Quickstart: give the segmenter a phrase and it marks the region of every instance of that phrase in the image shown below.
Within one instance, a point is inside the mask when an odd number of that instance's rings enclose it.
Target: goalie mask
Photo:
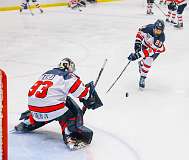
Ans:
[[[60,69],[70,72],[74,72],[75,70],[75,63],[69,58],[65,58],[61,60],[58,66]]]

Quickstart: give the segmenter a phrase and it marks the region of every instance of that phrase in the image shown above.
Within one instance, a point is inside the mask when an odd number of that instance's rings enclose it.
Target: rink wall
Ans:
[[[19,8],[19,6],[22,2],[22,0],[0,0],[0,11],[18,10]],[[69,0],[39,0],[40,4],[42,8],[50,7],[61,6],[66,6],[68,1]],[[119,0],[97,0],[97,2],[108,2],[117,1]]]

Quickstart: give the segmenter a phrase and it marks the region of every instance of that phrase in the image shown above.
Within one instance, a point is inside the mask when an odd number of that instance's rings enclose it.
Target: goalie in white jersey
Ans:
[[[59,121],[62,131],[64,142],[68,145],[70,149],[77,149],[83,145],[90,144],[93,136],[93,131],[83,125],[83,113],[78,104],[68,95],[71,95],[77,98],[89,109],[95,109],[103,105],[95,90],[94,86],[92,82],[86,85],[84,85],[78,76],[73,73],[75,70],[75,65],[73,61],[69,58],[65,58],[59,63],[58,67],[48,71],[41,75],[37,82],[31,87],[28,93],[28,106],[29,110],[23,113],[19,119],[24,121],[15,126],[15,130],[21,132],[26,132],[34,130],[46,124],[55,120]]]

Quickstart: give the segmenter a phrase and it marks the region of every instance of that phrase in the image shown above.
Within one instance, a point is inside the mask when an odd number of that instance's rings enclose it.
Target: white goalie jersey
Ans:
[[[72,94],[74,97],[87,99],[89,96],[89,88],[85,87],[85,86],[82,82],[79,77],[72,73],[69,73],[62,70],[58,68],[55,68],[49,71],[48,71],[42,75],[40,77],[36,83],[30,88],[28,95],[28,105],[29,109],[32,113],[33,117],[36,121],[47,121],[52,120],[64,114],[68,109],[65,105],[66,99],[69,94]]]

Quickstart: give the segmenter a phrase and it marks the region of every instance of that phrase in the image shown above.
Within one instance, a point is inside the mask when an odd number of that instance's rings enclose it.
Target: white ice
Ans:
[[[89,147],[74,152],[70,152],[63,143],[60,127],[57,122],[48,125],[29,134],[9,134],[9,160],[90,160],[113,160],[117,159],[128,160],[188,160],[189,136],[189,55],[188,34],[189,36],[189,12],[188,7],[184,13],[184,29],[178,30],[167,24],[165,32],[166,36],[166,52],[161,54],[154,63],[149,73],[146,83],[146,89],[142,92],[138,90],[138,84],[139,76],[137,62],[132,62],[116,84],[108,94],[105,93],[109,87],[116,78],[127,63],[127,57],[133,50],[133,45],[138,28],[142,25],[153,23],[158,18],[165,19],[164,15],[156,8],[154,8],[155,15],[149,16],[145,14],[146,10],[141,0],[129,0],[121,2],[103,3],[94,5],[90,5],[81,12],[77,11],[73,11],[65,7],[61,7],[44,9],[44,14],[39,14],[38,10],[33,10],[35,15],[31,16],[27,10],[22,14],[15,11],[0,13],[0,67],[6,71],[8,78],[8,117],[9,131],[18,123],[20,114],[27,109],[27,94],[28,90],[37,79],[40,74],[52,67],[56,66],[60,59],[66,57],[71,57],[75,62],[77,66],[77,73],[85,83],[96,79],[101,66],[106,57],[108,62],[97,87],[97,90],[105,106],[94,111],[88,110],[85,116],[85,125],[92,129],[94,133],[93,141]],[[125,97],[125,92],[129,92],[129,98]],[[165,10],[165,7],[161,6]]]

